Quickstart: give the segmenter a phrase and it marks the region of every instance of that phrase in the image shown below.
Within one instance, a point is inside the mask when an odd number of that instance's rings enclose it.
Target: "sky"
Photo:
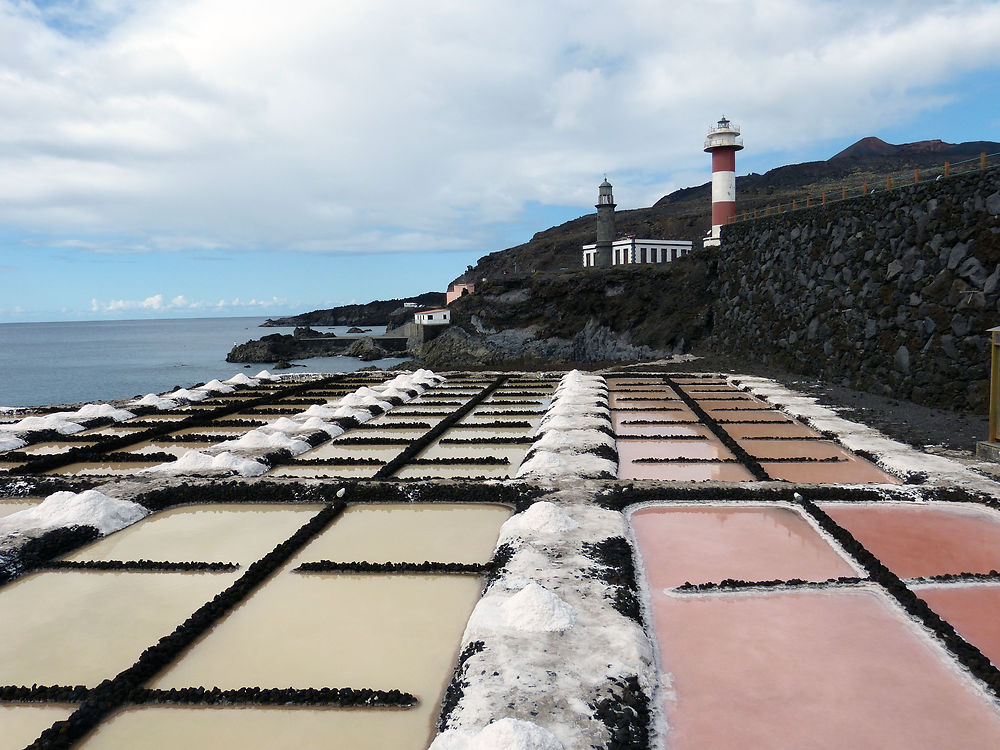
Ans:
[[[1000,2],[903,0],[623,0],[600,3],[565,0],[292,0],[0,0],[0,322],[284,314],[442,289],[484,254],[527,241],[536,232],[592,211],[598,184],[608,174],[620,209],[647,206],[676,189],[710,181],[710,159],[701,149],[708,128],[724,114],[741,127],[746,148],[737,155],[738,175],[830,156],[869,134],[896,144],[926,139],[1000,141]]]

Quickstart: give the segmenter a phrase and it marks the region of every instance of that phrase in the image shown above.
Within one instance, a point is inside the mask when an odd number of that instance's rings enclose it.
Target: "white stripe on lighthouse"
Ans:
[[[712,173],[712,203],[725,202],[735,202],[736,186],[736,176],[734,171],[720,171]]]

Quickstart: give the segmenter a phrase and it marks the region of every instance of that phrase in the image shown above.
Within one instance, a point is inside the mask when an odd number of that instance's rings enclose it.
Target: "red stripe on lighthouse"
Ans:
[[[735,172],[735,156],[736,150],[731,148],[719,148],[712,151],[712,172],[725,171],[731,171]]]
[[[731,201],[712,202],[712,225],[721,225],[729,223],[734,219],[736,214],[735,209],[735,202]]]

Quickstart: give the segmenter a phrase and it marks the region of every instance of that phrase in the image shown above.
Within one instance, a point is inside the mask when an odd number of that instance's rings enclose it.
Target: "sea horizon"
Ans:
[[[197,318],[154,318],[72,321],[0,323],[0,408],[15,409],[96,401],[110,401],[166,391],[217,378],[224,380],[238,373],[252,374],[271,367],[273,363],[240,364],[224,361],[233,345],[261,337],[258,328],[270,316],[220,316]],[[405,360],[397,357],[368,363],[352,357],[319,357],[292,362],[297,366],[287,372],[349,372],[371,365],[387,367]],[[348,327],[316,326],[317,330],[345,334]],[[384,331],[384,326],[370,326],[375,334]],[[269,328],[269,332],[280,332],[283,328]]]

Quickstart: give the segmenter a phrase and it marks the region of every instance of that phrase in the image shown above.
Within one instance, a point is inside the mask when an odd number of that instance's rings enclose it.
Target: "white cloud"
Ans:
[[[287,300],[276,296],[266,299],[253,298],[245,301],[238,297],[228,301],[224,299],[214,301],[192,300],[183,295],[177,295],[167,300],[163,294],[156,294],[141,300],[113,299],[103,302],[93,297],[90,306],[90,313],[117,313],[129,311],[148,312],[178,312],[204,310],[221,311],[252,311],[287,306]]]
[[[637,174],[636,186],[615,191],[624,207],[647,204],[661,191],[708,179],[708,162],[700,148],[707,128],[723,111],[743,125],[748,150],[761,153],[831,137],[860,136],[944,103],[934,88],[967,71],[996,64],[1000,9],[996,2],[794,2],[787,0],[676,2],[633,0],[612,4],[515,0],[499,3],[303,0],[287,6],[264,0],[101,0],[48,4],[42,13],[21,0],[0,0],[0,224],[47,233],[89,252],[286,248],[323,251],[493,249],[490,223],[514,220],[527,201],[589,208],[600,172]]]

